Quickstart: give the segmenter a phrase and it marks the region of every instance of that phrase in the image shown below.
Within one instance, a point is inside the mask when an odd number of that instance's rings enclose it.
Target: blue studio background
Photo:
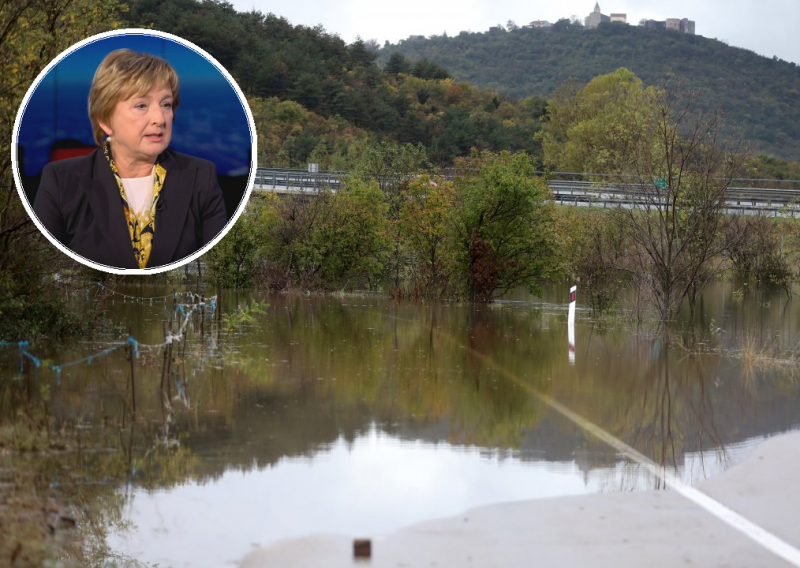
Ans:
[[[57,154],[79,148],[96,147],[87,110],[89,91],[95,70],[106,55],[115,49],[128,48],[138,52],[148,52],[163,58],[175,68],[180,80],[180,107],[176,110],[170,147],[177,151],[215,162],[229,217],[233,215],[245,192],[250,171],[252,140],[246,113],[235,91],[221,72],[201,55],[175,41],[158,37],[138,35],[126,35],[104,38],[83,46],[67,56],[51,69],[33,93],[21,119],[18,140],[19,173],[29,202],[33,203],[43,168]]]

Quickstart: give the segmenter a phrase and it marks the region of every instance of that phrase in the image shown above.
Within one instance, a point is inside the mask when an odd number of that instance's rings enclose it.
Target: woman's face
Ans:
[[[127,165],[144,164],[154,164],[158,155],[168,147],[170,141],[173,118],[173,96],[170,88],[161,86],[151,89],[148,93],[118,102],[108,123],[100,122],[101,127],[111,136],[114,159]]]

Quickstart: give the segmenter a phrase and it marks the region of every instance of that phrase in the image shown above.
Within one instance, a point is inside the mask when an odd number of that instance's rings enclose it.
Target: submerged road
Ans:
[[[745,462],[716,477],[703,481],[694,490],[745,520],[748,528],[731,526],[703,504],[670,490],[629,493],[609,493],[509,503],[476,508],[455,517],[418,524],[382,538],[371,535],[320,535],[280,542],[250,554],[241,564],[242,568],[326,566],[332,568],[365,565],[353,558],[353,538],[372,538],[371,567],[425,566],[456,567],[590,566],[599,568],[652,566],[767,567],[800,566],[800,494],[797,490],[797,472],[800,468],[800,432],[772,438],[759,446]]]
[[[370,567],[426,566],[475,567],[579,566],[608,567],[672,566],[767,567],[800,566],[800,499],[796,479],[800,464],[800,431],[771,439],[759,446],[744,463],[694,486],[685,485],[670,468],[659,465],[611,433],[529,384],[504,364],[470,346],[462,345],[474,357],[479,358],[484,366],[512,381],[546,406],[581,429],[587,437],[601,440],[629,461],[631,468],[641,468],[653,477],[653,486],[667,489],[634,493],[618,492],[527,501],[481,507],[447,519],[421,523],[388,535],[319,535],[280,542],[250,554],[241,564],[244,568],[317,566],[338,567],[358,565],[353,556],[353,539],[373,539]],[[458,338],[441,335],[458,344]]]

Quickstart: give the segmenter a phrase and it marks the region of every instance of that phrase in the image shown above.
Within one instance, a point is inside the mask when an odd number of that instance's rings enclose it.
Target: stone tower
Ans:
[[[585,27],[588,29],[592,29],[597,28],[600,23],[605,22],[610,22],[610,17],[601,13],[601,9],[597,1],[593,12],[585,18]]]

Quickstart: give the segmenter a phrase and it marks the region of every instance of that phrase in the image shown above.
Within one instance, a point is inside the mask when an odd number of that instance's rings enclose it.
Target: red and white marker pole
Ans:
[[[569,360],[570,364],[574,364],[575,360],[575,326],[574,328],[575,320],[576,296],[576,286],[572,286],[570,289],[570,299],[568,315],[568,331],[569,353]]]

